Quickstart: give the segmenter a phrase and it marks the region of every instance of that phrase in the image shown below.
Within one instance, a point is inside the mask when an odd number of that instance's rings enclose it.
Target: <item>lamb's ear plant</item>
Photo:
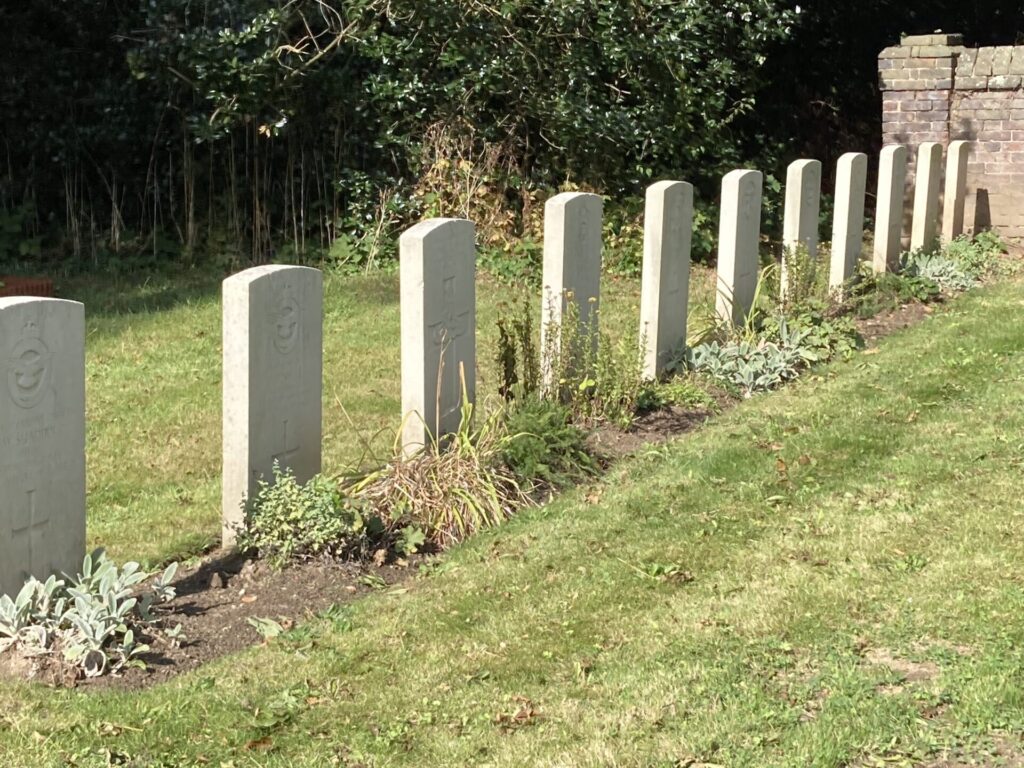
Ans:
[[[139,657],[150,649],[139,639],[142,632],[154,634],[161,630],[161,621],[155,607],[175,598],[175,590],[171,583],[176,571],[174,563],[153,580],[152,589],[146,590],[142,583],[155,576],[142,571],[137,563],[129,562],[119,568],[101,549],[84,557],[80,574],[59,579],[51,575],[44,583],[30,577],[14,599],[0,595],[0,651],[20,653],[26,656],[43,656],[58,654],[89,678],[142,663]]]

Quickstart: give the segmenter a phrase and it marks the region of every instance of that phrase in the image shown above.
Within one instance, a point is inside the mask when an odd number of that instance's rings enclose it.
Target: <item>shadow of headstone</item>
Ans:
[[[974,216],[974,231],[975,233],[987,230],[991,228],[991,214],[988,189],[983,188],[976,189]]]

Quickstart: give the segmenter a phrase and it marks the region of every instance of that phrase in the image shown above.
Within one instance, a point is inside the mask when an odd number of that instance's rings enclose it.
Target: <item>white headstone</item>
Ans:
[[[941,177],[942,145],[936,142],[924,142],[919,145],[917,156],[913,215],[910,245],[910,250],[929,249],[935,246],[939,220],[939,200]]]
[[[835,290],[853,275],[862,251],[863,241],[863,225],[867,170],[867,156],[862,153],[851,152],[842,155],[837,163],[829,286]]]
[[[596,194],[571,192],[555,195],[546,202],[545,211],[543,255],[543,284],[541,329],[542,373],[545,387],[552,387],[553,357],[562,354],[559,348],[562,319],[570,297],[578,309],[580,334],[590,334],[591,343],[596,345],[599,303],[602,238],[602,198]]]
[[[784,294],[788,283],[787,254],[795,252],[798,247],[802,246],[806,249],[807,257],[813,261],[817,256],[818,231],[820,202],[820,192],[822,168],[820,161],[811,159],[802,159],[793,162],[788,166],[786,181],[783,232],[783,254],[781,266],[781,286]]]
[[[962,140],[956,140],[948,144],[943,204],[942,239],[948,243],[963,233],[964,227],[964,210],[966,194],[966,181],[968,157],[970,149],[970,142]]]
[[[743,323],[752,306],[759,276],[759,251],[761,204],[763,176],[760,171],[737,169],[726,174],[722,183],[718,254],[716,311],[721,320],[738,325]]]
[[[309,267],[269,265],[251,268],[227,278],[223,283],[223,415],[222,536],[225,547],[233,544],[243,516],[243,502],[255,493],[258,480],[273,481],[273,463],[291,470],[299,482],[305,482],[321,470],[322,430],[322,273]]]
[[[440,438],[457,430],[460,424],[464,382],[466,396],[471,404],[475,399],[476,350],[475,287],[475,228],[471,221],[463,219],[428,219],[403,232],[400,241],[401,326],[401,358],[403,425],[403,449],[408,456],[431,443],[431,437]]]
[[[85,553],[86,512],[85,499],[85,435],[84,306],[77,302],[41,298],[0,298],[0,358],[3,368],[0,393],[0,594],[16,595],[29,575],[45,580],[50,574],[78,573]]]
[[[889,145],[881,149],[877,189],[873,251],[873,270],[876,274],[896,270],[902,247],[901,238],[903,219],[908,152],[906,147],[901,145]]]
[[[675,181],[661,181],[648,187],[645,206],[640,335],[643,345],[643,373],[646,378],[657,378],[674,352],[686,345],[688,295],[693,209],[693,189],[690,183]]]

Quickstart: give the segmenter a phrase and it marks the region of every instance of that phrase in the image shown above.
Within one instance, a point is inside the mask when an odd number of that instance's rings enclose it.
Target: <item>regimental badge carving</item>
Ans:
[[[739,215],[744,225],[749,228],[753,225],[755,210],[756,182],[753,177],[745,177],[740,180],[739,198]]]
[[[49,388],[51,371],[51,354],[41,338],[37,322],[33,319],[28,319],[25,324],[21,336],[14,346],[8,361],[8,387],[10,396],[16,405],[24,409],[33,408],[41,402]]]
[[[296,346],[300,333],[300,310],[299,305],[290,287],[286,285],[278,301],[274,318],[273,339],[275,347],[281,354],[287,354]]]

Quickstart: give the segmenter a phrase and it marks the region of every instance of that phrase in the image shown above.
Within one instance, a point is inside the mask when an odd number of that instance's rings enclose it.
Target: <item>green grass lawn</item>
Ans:
[[[219,540],[221,436],[221,320],[219,279],[202,273],[149,278],[143,282],[101,283],[94,277],[63,286],[62,296],[87,303],[87,420],[88,546],[104,546],[115,560],[137,559],[148,565],[194,553]],[[380,458],[388,456],[401,420],[398,282],[397,276],[329,277],[324,282],[324,471],[338,472],[361,460],[368,442]],[[497,394],[494,359],[499,304],[520,296],[530,297],[539,323],[540,291],[500,284],[481,276],[478,282],[478,353],[481,396]],[[615,336],[637,337],[640,287],[637,280],[603,279],[602,323]],[[711,305],[714,276],[707,268],[694,266],[692,304]]]
[[[990,766],[1024,755],[1024,570],[1020,568],[1024,447],[1024,303],[1019,280],[973,291],[939,310],[922,324],[884,340],[878,352],[831,366],[777,393],[753,398],[697,432],[617,466],[611,475],[458,546],[428,575],[300,626],[280,641],[220,661],[165,686],[139,693],[53,691],[30,685],[0,685],[0,765],[271,766],[726,766],[965,765],[940,761],[948,751]],[[163,555],[186,526],[214,528],[208,508],[216,493],[216,298],[205,294],[158,315],[126,317],[94,311],[90,327],[90,417],[105,424],[91,429],[91,538],[116,537],[119,554]],[[392,424],[398,390],[384,384],[398,360],[383,359],[379,347],[397,328],[392,280],[379,279],[377,293],[328,284],[328,387],[348,396],[364,427]],[[327,430],[331,461],[354,454],[334,414]],[[157,324],[170,321],[177,330],[173,343],[162,343]],[[130,371],[152,372],[148,392]],[[107,400],[96,396],[98,379],[112,389]],[[176,501],[174,488],[187,489],[194,499]],[[98,462],[97,451],[109,449],[119,457]],[[341,329],[362,331],[344,344]]]

